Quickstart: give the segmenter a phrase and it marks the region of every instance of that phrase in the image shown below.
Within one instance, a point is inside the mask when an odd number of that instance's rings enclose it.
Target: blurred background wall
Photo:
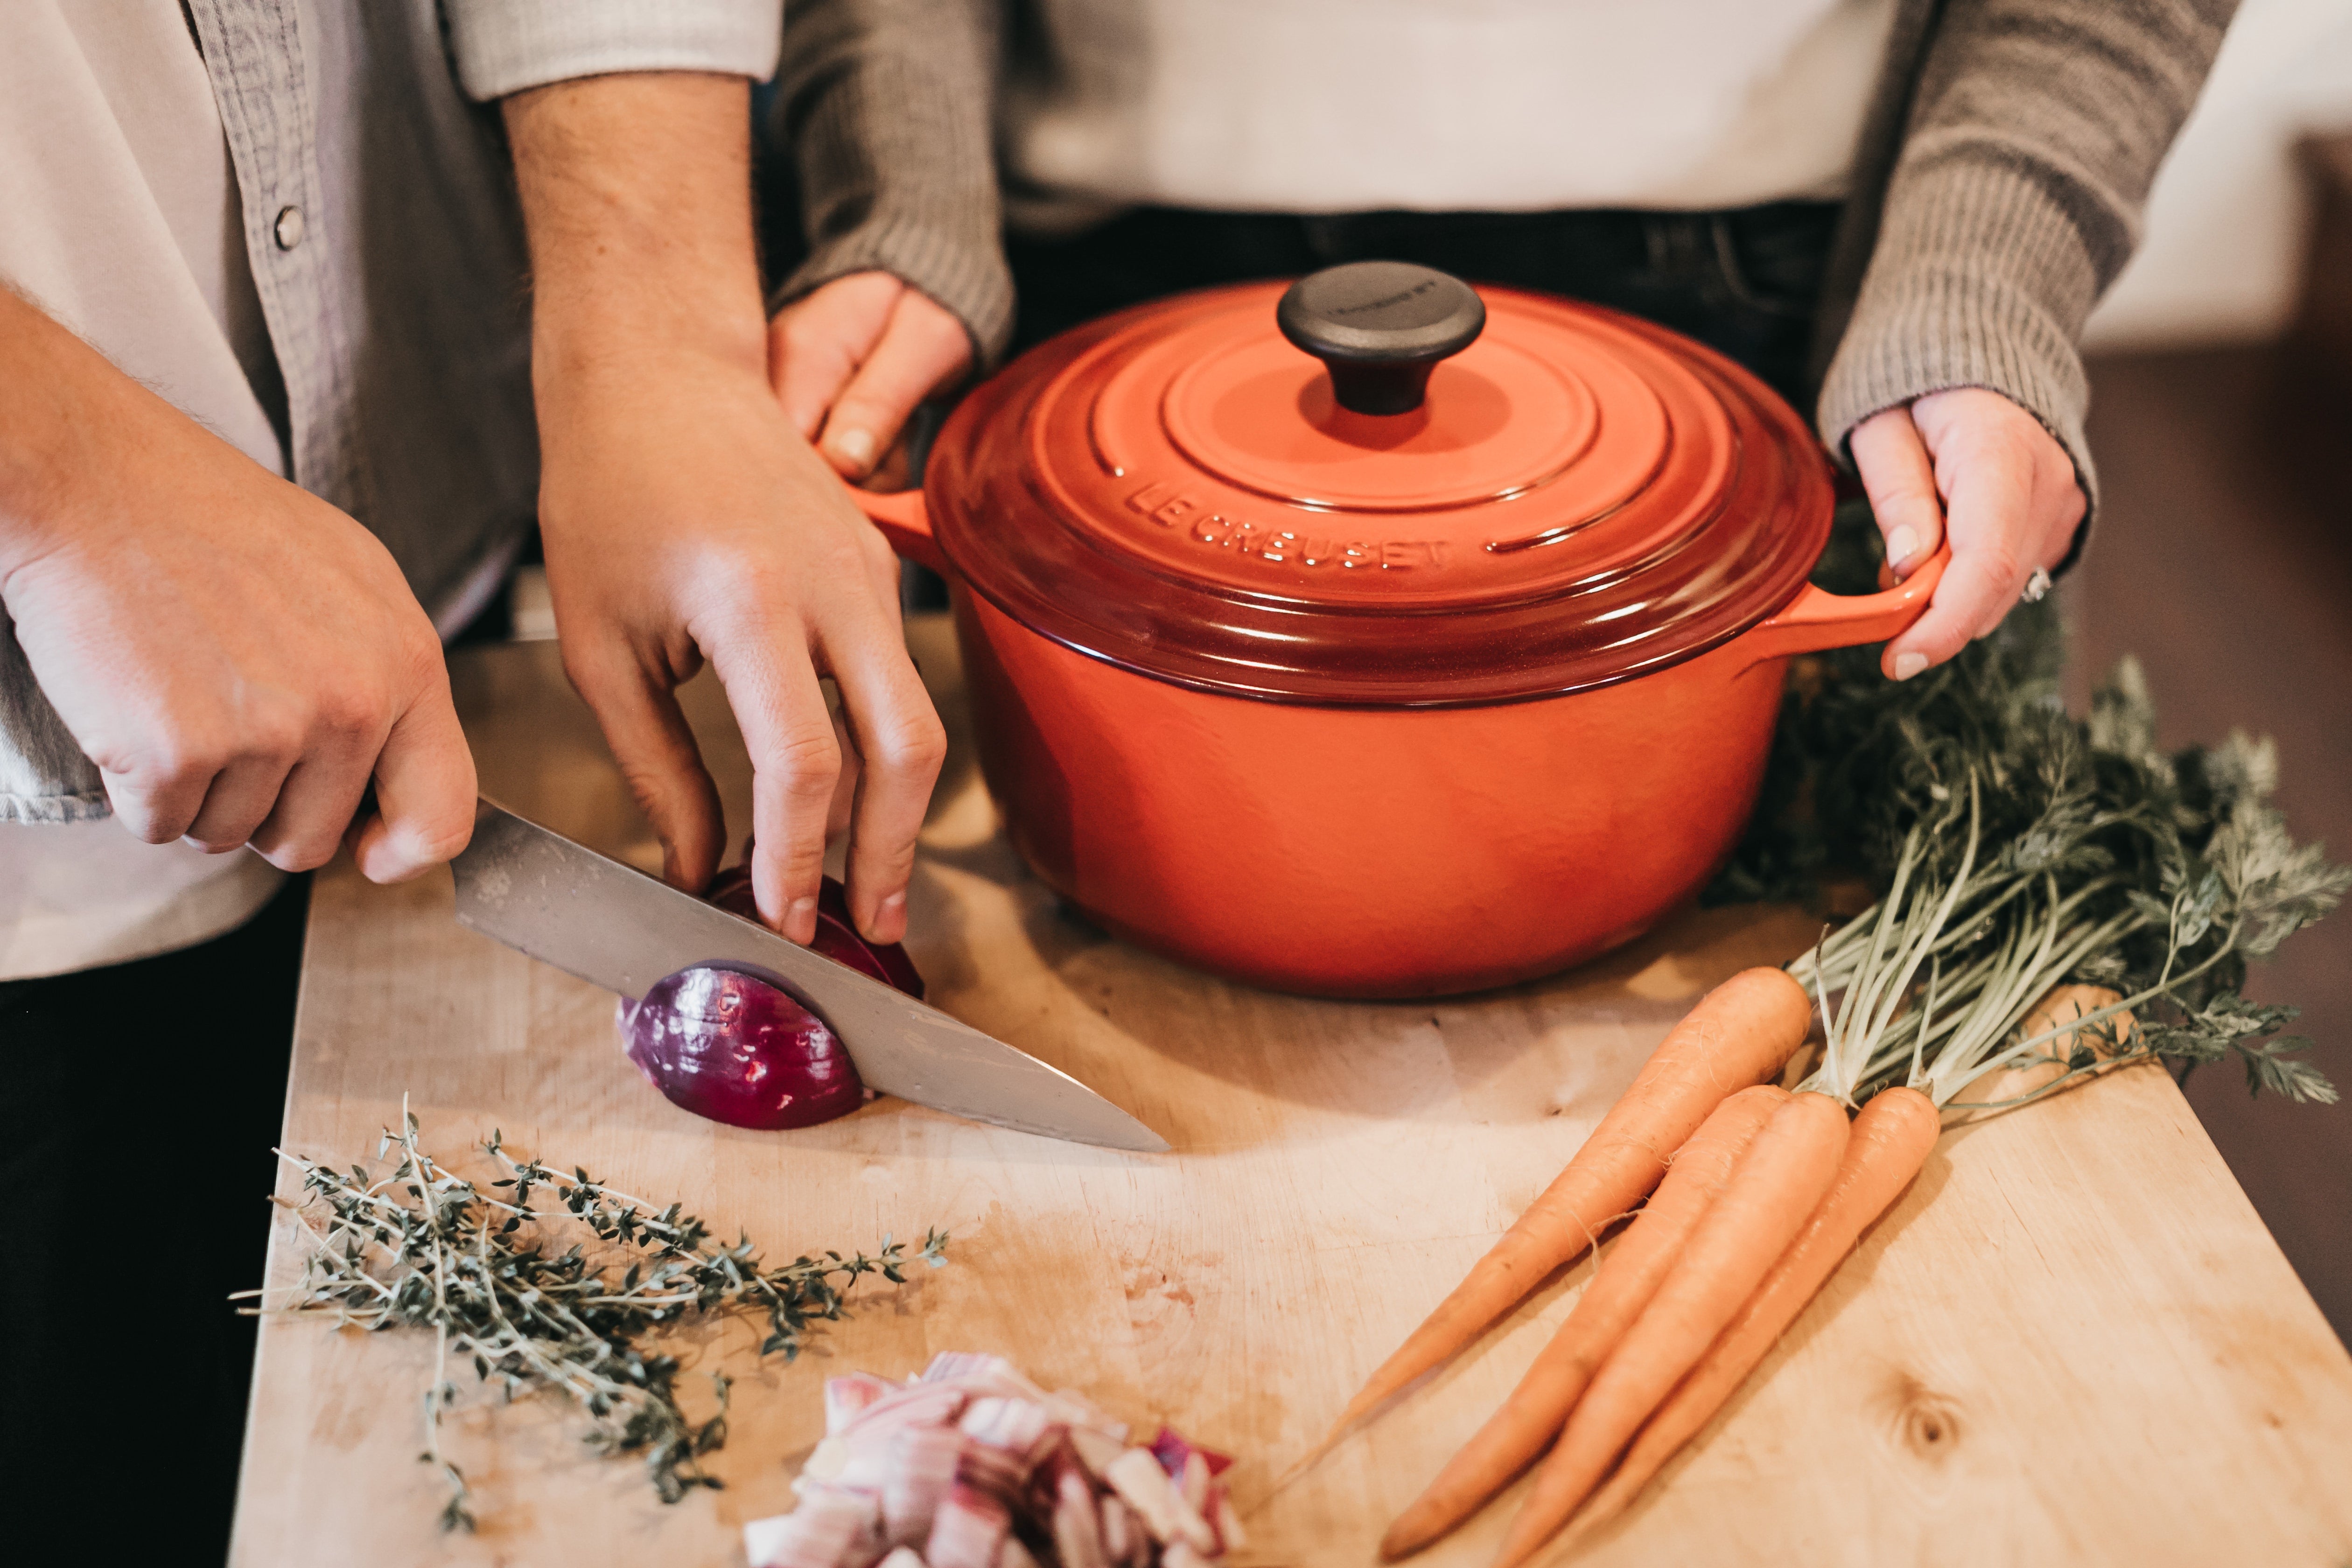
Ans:
[[[2275,336],[2287,326],[2300,281],[2309,207],[2307,183],[2292,154],[2294,142],[2306,133],[2352,129],[2352,0],[2244,0],[2200,101],[2153,189],[2144,246],[2091,321],[2089,342],[2097,350],[2143,349],[2239,342]]]
[[[2092,322],[2090,442],[2104,479],[2092,549],[2062,587],[2074,637],[2073,701],[2127,653],[2144,665],[2167,747],[2218,740],[2234,728],[2274,738],[2281,761],[2278,803],[2298,839],[2325,841],[2338,862],[2352,858],[2352,0],[2245,0],[2205,92],[2153,190],[2145,245]],[[2252,970],[2246,994],[2304,1009],[2294,1029],[2315,1041],[2311,1058],[2347,1094],[2336,1107],[2252,1099],[2235,1068],[2200,1069],[2183,1087],[2214,1142],[2339,1334],[2352,1343],[2352,908],[2345,909]]]

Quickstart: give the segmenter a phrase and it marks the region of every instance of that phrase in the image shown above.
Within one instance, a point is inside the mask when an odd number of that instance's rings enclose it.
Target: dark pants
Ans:
[[[155,1559],[194,1563],[225,1559],[257,1330],[226,1298],[261,1282],[277,1142],[281,1124],[310,879],[299,877],[242,929],[196,947],[157,958],[49,979],[0,983],[0,1186],[9,1260],[0,1309],[0,1493],[16,1502],[16,1529],[30,1536],[36,1516],[84,1533],[93,1546],[134,1529],[152,1537]]]
[[[1692,336],[1742,363],[1809,413],[1806,370],[1816,304],[1839,207],[1833,203],[1781,203],[1715,214],[1597,210],[1522,214],[1386,212],[1317,216],[1139,208],[1068,240],[1010,242],[1009,250],[1019,297],[1015,348],[1024,348],[1109,310],[1187,289],[1258,279],[1291,277],[1347,261],[1389,258],[1434,267],[1475,283],[1509,285],[1575,298],[1637,315]]]

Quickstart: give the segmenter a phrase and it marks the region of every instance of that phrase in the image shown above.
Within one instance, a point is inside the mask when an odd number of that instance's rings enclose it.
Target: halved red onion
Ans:
[[[823,1019],[776,985],[724,965],[691,967],[656,983],[641,1001],[622,1000],[617,1016],[626,1052],[650,1081],[680,1108],[724,1123],[758,1130],[805,1127],[845,1114],[862,1103],[866,1094],[848,1052]],[[821,889],[814,951],[919,998],[923,984],[900,945],[869,945],[855,931],[841,884],[827,877]],[[715,879],[708,899],[730,912],[757,920],[748,868],[738,867]]]
[[[814,951],[846,964],[920,1000],[924,994],[924,984],[901,944],[873,944],[858,934],[849,911],[843,883],[828,876],[822,879],[818,902],[816,933],[810,944]],[[745,863],[722,872],[713,879],[705,900],[742,918],[759,921],[749,865]]]
[[[823,1021],[783,992],[757,977],[713,966],[697,966],[656,982],[641,1003],[621,1002],[619,1021],[628,1054],[649,1080],[681,1109],[730,1125],[761,1130],[809,1126],[849,1112],[864,1101],[864,1088],[847,1052]]]

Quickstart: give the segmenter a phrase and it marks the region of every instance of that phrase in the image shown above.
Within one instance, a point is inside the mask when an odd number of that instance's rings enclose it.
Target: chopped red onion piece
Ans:
[[[792,1514],[748,1522],[743,1529],[746,1555],[752,1568],[866,1568],[883,1554],[877,1510],[871,1500],[848,1493],[823,1490],[806,1495]]]
[[[919,1377],[925,1384],[955,1383],[975,1396],[988,1394],[1042,1402],[1048,1396],[1002,1356],[967,1352],[940,1352]]]
[[[828,1436],[818,1443],[793,1483],[795,1494],[806,1496],[813,1490],[828,1489],[838,1480],[847,1464],[850,1454],[848,1444],[841,1437]]]
[[[1024,1474],[1042,1453],[1045,1439],[1055,1425],[1045,1406],[1034,1401],[992,1395],[975,1399],[967,1406],[959,1423],[963,1432],[977,1442],[1014,1454],[1024,1460]]]
[[[898,1387],[853,1416],[844,1433],[852,1433],[871,1426],[942,1426],[955,1421],[968,1399],[964,1391],[959,1388],[918,1384]]]
[[[1220,1476],[1234,1462],[1228,1456],[1196,1445],[1173,1429],[1163,1425],[1150,1444],[1151,1450],[1172,1478],[1181,1477],[1188,1456],[1198,1454],[1205,1460],[1210,1476]]]
[[[861,1372],[828,1378],[823,1387],[827,1436],[837,1436],[843,1433],[853,1417],[895,1391],[895,1385],[884,1379]]]
[[[879,1498],[895,1468],[893,1439],[897,1434],[887,1428],[868,1427],[842,1438],[845,1458],[832,1484]]]
[[[980,1443],[967,1441],[960,1459],[956,1478],[958,1482],[997,1498],[1009,1507],[1017,1501],[1027,1479],[1029,1468],[1023,1456]]]
[[[1100,1517],[1105,1551],[1113,1563],[1127,1568],[1148,1562],[1150,1546],[1150,1538],[1130,1510],[1115,1494],[1099,1498]]]
[[[1247,1538],[1229,1496],[1220,1483],[1214,1483],[1207,1518],[1218,1538],[1218,1555],[1223,1555],[1246,1549]]]
[[[1049,1465],[1053,1479],[1051,1533],[1060,1568],[1111,1568],[1106,1549],[1092,1481],[1084,1468],[1066,1448]]]
[[[1053,1418],[1057,1424],[1075,1429],[1083,1429],[1102,1435],[1125,1447],[1129,1429],[1127,1424],[1113,1419],[1083,1395],[1068,1389],[1047,1394],[1045,1403]]]
[[[801,1527],[794,1524],[797,1513],[793,1513],[747,1521],[741,1528],[746,1559],[751,1568],[770,1568],[776,1559],[784,1540]]]
[[[1109,1466],[1128,1450],[1125,1444],[1118,1439],[1091,1429],[1073,1427],[1067,1435],[1074,1450],[1098,1485],[1108,1485],[1107,1476]]]
[[[1211,1474],[1203,1456],[1197,1449],[1186,1457],[1181,1475],[1175,1478],[1180,1494],[1188,1505],[1206,1519],[1206,1508],[1212,1485]]]
[[[907,1426],[894,1433],[889,1445],[890,1465],[880,1496],[885,1538],[909,1546],[927,1541],[935,1527],[937,1513],[953,1486],[966,1442],[960,1431],[947,1426]]]
[[[1203,1552],[1214,1549],[1214,1533],[1184,1500],[1150,1450],[1130,1449],[1109,1466],[1106,1478],[1112,1489],[1135,1511],[1152,1538],[1164,1546],[1181,1541],[1188,1542]]]
[[[998,1552],[1010,1529],[1010,1511],[1004,1503],[984,1492],[958,1481],[940,1504],[922,1554],[929,1568],[995,1568]]]

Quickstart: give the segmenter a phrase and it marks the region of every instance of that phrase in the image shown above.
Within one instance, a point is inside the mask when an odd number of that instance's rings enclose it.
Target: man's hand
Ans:
[[[0,593],[40,688],[100,773],[114,812],[130,832],[152,844],[184,837],[216,853],[247,845],[284,869],[310,869],[330,859],[373,780],[378,808],[352,834],[360,869],[378,882],[402,879],[454,856],[470,837],[477,784],[434,630],[382,543],[337,509],[269,473],[128,377],[26,302],[0,288]]]
[[[2053,569],[2065,558],[2087,507],[2070,458],[2035,417],[1999,393],[1971,386],[1936,393],[1864,420],[1849,437],[1853,457],[1886,541],[1886,558],[1898,578],[1927,561],[1948,532],[1953,554],[1925,616],[1883,651],[1882,668],[1893,679],[1906,679],[1956,655],[1971,638],[1990,634],[2016,604],[2034,569]]]
[[[888,273],[867,270],[835,279],[779,311],[769,327],[770,375],[789,419],[838,472],[853,481],[866,479],[897,440],[907,419],[920,402],[961,380],[973,363],[971,339],[955,315]]]
[[[670,73],[594,78],[533,89],[506,101],[534,266],[534,374],[542,443],[541,522],[564,661],[664,844],[666,878],[688,890],[705,887],[725,849],[719,801],[673,693],[707,658],[723,682],[755,768],[753,887],[762,918],[796,942],[812,940],[829,802],[844,763],[819,677],[839,686],[850,743],[860,763],[847,886],[855,921],[871,941],[899,939],[916,839],[944,751],[944,734],[903,646],[894,558],[835,475],[788,421],[768,381],[767,332],[756,269],[750,208],[748,85],[740,79]]]

